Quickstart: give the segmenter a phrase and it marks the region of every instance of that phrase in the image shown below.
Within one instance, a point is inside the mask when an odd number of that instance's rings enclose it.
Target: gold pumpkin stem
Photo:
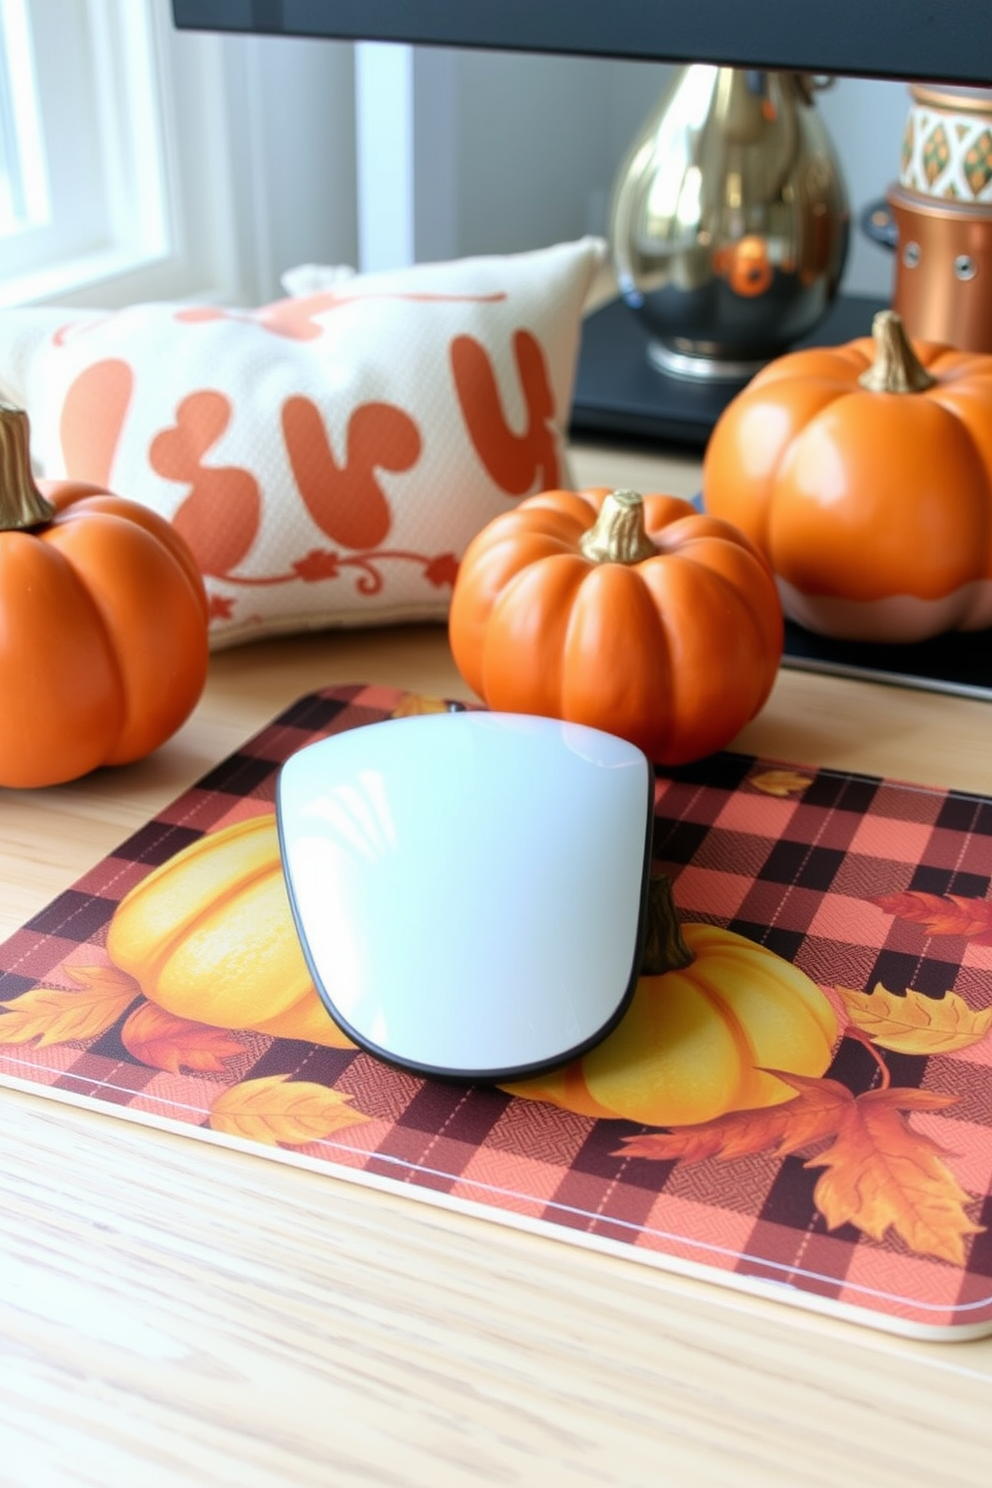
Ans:
[[[606,496],[593,527],[581,537],[579,545],[584,556],[594,563],[611,563],[634,564],[656,555],[658,550],[645,531],[643,499],[639,493],[624,489],[614,491]]]
[[[935,384],[936,380],[921,364],[911,344],[900,316],[892,310],[882,310],[875,314],[872,327],[875,349],[873,364],[858,379],[859,385],[870,391],[896,393],[914,393],[923,391]]]
[[[648,888],[647,911],[647,930],[640,968],[640,975],[658,975],[690,966],[696,958],[682,937],[669,878],[665,875],[656,873],[651,876]]]
[[[30,428],[26,411],[0,403],[0,531],[29,529],[49,522],[55,514],[55,508],[36,486],[31,470],[29,438]]]

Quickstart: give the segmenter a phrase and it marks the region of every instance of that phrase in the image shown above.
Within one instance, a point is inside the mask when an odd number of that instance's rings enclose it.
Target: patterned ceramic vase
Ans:
[[[912,101],[904,131],[899,182],[907,190],[932,199],[975,206],[986,204],[992,208],[992,89],[914,85],[909,89]]]
[[[913,337],[947,341],[963,350],[992,352],[992,89],[914,85],[910,88],[911,102],[904,133],[898,183],[887,193],[898,246],[893,304]]]

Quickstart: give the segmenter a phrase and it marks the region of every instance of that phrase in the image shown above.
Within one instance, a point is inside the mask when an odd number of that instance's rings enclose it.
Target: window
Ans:
[[[237,296],[240,270],[231,204],[224,60],[219,37],[176,35],[169,0],[0,0],[0,306],[48,301],[112,307],[132,300],[196,295]]]
[[[354,263],[356,252],[353,59],[350,44],[177,31],[173,26],[171,0],[0,0],[0,306],[41,302],[110,308],[143,300],[197,298],[256,305],[281,293],[280,274],[299,262]]]
[[[0,238],[9,239],[50,221],[48,181],[41,141],[40,113],[31,39],[23,0],[4,0],[0,7]]]
[[[90,280],[164,258],[170,245],[159,92],[152,41],[151,10],[142,0],[121,5],[99,0],[0,0],[0,124],[3,134],[4,189],[0,265],[5,303],[42,298]]]

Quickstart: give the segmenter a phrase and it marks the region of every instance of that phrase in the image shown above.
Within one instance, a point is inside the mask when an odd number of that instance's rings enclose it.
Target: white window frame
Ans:
[[[50,47],[54,55],[47,98],[42,89],[42,108],[53,106],[53,82],[73,91],[54,97],[54,107],[64,106],[63,123],[90,137],[90,149],[64,159],[52,150],[51,174],[63,173],[62,191],[53,193],[54,222],[25,229],[0,256],[0,306],[45,302],[112,307],[138,300],[190,297],[237,298],[243,277],[230,198],[230,149],[224,61],[219,37],[181,35],[173,29],[170,0],[29,0],[38,72],[44,75],[47,61],[36,53]]]
[[[364,272],[401,269],[418,262],[458,257],[457,56],[449,49],[422,48],[383,42],[355,43],[356,155],[359,267]]]
[[[8,176],[1,232],[7,238],[49,220],[50,208],[47,172],[44,168],[39,114],[36,104],[35,72],[31,36],[27,20],[27,0],[0,0],[0,23],[3,27],[3,65],[7,74],[4,110],[4,154]]]

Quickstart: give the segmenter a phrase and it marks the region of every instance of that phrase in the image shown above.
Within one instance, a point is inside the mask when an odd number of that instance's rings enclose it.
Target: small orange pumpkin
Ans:
[[[884,311],[876,316],[872,335],[837,347],[794,352],[769,363],[729,404],[715,426],[704,457],[703,497],[706,510],[739,526],[767,558],[777,578],[786,614],[811,630],[851,640],[910,642],[951,630],[992,627],[992,355],[964,353],[939,343],[910,342],[896,313]]]
[[[557,490],[533,496],[488,524],[469,545],[458,570],[449,617],[449,636],[454,659],[464,679],[492,709],[552,716],[601,728],[636,743],[655,763],[676,764],[700,758],[726,745],[764,705],[777,673],[784,641],[781,608],[769,568],[748,539],[730,524],[698,513],[689,501],[667,495],[593,489],[576,492]]]
[[[189,548],[164,519],[142,506],[83,482],[34,482],[30,471],[27,416],[20,410],[0,407],[0,786],[39,787],[75,779],[99,766],[127,763],[151,753],[180,727],[200,697],[209,665],[207,603],[203,581]]]
[[[517,1096],[545,1101],[590,1117],[626,1120],[653,1126],[695,1125],[731,1112],[774,1106],[792,1098],[796,1090],[768,1071],[777,1070],[813,1078],[822,1076],[829,1065],[838,1025],[827,996],[797,967],[762,946],[728,930],[699,922],[678,926],[666,879],[652,881],[653,914],[662,927],[661,956],[648,960],[627,1013],[609,1036],[585,1055],[549,1073],[502,1087]]]
[[[203,836],[160,865],[121,900],[108,927],[107,950],[113,963],[133,977],[149,1000],[179,1017],[227,1029],[250,1029],[278,1037],[295,1038],[341,1048],[354,1047],[328,1015],[312,983],[294,925],[283,878],[275,815],[266,813]]]

